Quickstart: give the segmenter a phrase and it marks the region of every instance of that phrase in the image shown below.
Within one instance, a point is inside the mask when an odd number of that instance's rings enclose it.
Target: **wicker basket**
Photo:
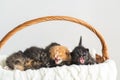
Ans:
[[[46,16],[48,17],[44,17],[31,20],[24,23],[18,26],[12,30],[4,37],[3,38],[0,42],[0,49],[2,49],[2,48],[9,39],[17,32],[25,28],[34,24],[36,24],[42,22],[56,20],[64,20],[80,24],[92,31],[92,32],[96,34],[96,35],[99,39],[101,43],[102,47],[102,56],[98,55],[96,55],[96,60],[102,64],[88,65],[77,65],[79,66],[74,65],[70,66],[71,67],[65,66],[61,67],[51,68],[52,69],[45,68],[38,70],[29,70],[25,71],[13,70],[15,71],[6,70],[2,68],[0,68],[0,80],[32,80],[63,80],[116,80],[116,76],[117,74],[116,70],[116,66],[114,62],[115,61],[110,60],[109,57],[107,49],[107,46],[105,41],[102,35],[93,27],[89,24],[85,22],[82,20],[71,17],[65,16]],[[64,71],[64,75],[63,73]]]

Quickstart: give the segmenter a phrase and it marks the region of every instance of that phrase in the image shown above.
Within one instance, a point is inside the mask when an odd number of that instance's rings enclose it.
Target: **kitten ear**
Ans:
[[[89,51],[88,47],[86,50]]]
[[[69,50],[67,53],[66,51],[66,55],[70,55],[70,54]]]
[[[80,41],[78,46],[82,46],[82,36],[80,36]]]
[[[68,49],[66,47],[65,54],[69,55],[70,53]]]
[[[19,53],[23,53],[20,49],[18,52]]]

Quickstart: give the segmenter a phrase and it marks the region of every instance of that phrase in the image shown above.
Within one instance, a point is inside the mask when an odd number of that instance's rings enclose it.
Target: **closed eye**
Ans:
[[[18,64],[20,64],[20,62],[21,61],[17,60],[13,63]]]
[[[87,54],[88,53],[84,52],[83,55],[86,56]]]

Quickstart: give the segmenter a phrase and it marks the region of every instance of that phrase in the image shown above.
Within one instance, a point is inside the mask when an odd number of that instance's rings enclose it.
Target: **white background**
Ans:
[[[82,19],[92,25],[99,31],[101,32],[105,39],[107,43],[110,56],[110,58],[114,60],[115,61],[117,65],[118,75],[118,80],[120,80],[120,54],[119,50],[120,40],[120,1],[118,0],[58,0],[9,0],[0,0],[0,39],[2,39],[7,33],[18,25],[26,21],[37,18],[45,16],[54,15],[60,15],[71,16],[77,18]],[[23,50],[31,46],[36,46],[43,47],[43,48],[52,42],[57,42],[68,47],[71,50],[78,44],[80,35],[84,36],[83,37],[83,45],[91,49],[94,48],[99,53],[101,53],[101,46],[99,41],[93,33],[92,33],[87,29],[80,25],[64,21],[55,21],[53,22],[48,22],[35,25],[34,25],[23,30],[17,33],[11,38],[9,40],[2,48],[0,52],[2,56],[2,54],[11,54],[19,50]]]

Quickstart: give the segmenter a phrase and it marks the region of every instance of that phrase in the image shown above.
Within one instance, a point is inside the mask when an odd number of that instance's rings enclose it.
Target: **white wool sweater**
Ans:
[[[89,65],[78,65],[64,66],[60,67],[48,68],[43,68],[36,70],[30,70],[30,69],[25,71],[15,70],[7,70],[3,68],[5,66],[4,61],[5,63],[5,58],[1,57],[3,58],[0,58],[0,80],[116,80],[117,71],[116,68],[115,62],[112,60],[108,60],[103,63],[99,64]]]

